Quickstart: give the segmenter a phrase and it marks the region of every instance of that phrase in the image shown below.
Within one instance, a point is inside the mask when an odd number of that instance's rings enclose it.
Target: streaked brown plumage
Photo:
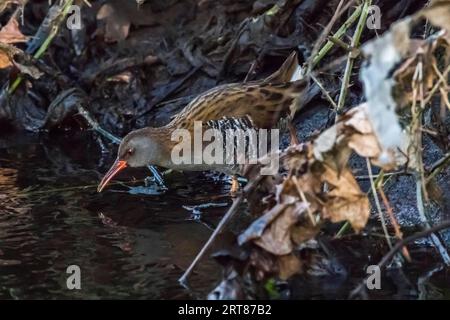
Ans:
[[[173,163],[171,157],[171,149],[179,142],[171,141],[171,134],[176,129],[186,129],[193,132],[194,121],[201,121],[207,123],[225,118],[234,119],[246,118],[251,120],[255,128],[263,128],[267,129],[276,127],[282,119],[291,118],[299,108],[303,94],[307,88],[307,82],[303,80],[289,82],[297,67],[297,57],[294,51],[287,59],[279,70],[266,79],[244,83],[237,83],[221,85],[211,89],[200,95],[191,102],[168,124],[159,128],[148,127],[130,132],[123,140],[120,145],[116,161],[100,183],[98,191],[101,191],[111,178],[126,166],[137,167],[155,165],[178,170],[188,170],[197,171],[212,170],[233,173],[231,169],[223,165],[192,164],[188,165]]]

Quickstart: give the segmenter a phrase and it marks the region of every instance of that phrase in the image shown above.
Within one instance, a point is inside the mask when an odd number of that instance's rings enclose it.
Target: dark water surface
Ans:
[[[148,195],[131,195],[126,186],[112,185],[99,195],[95,190],[101,176],[97,171],[104,173],[111,162],[110,156],[100,159],[100,150],[92,139],[61,138],[59,142],[48,143],[46,138],[19,136],[13,136],[0,139],[0,299],[55,298],[191,298],[204,297],[220,276],[220,267],[213,261],[205,259],[191,279],[193,290],[188,290],[179,285],[177,280],[190,263],[210,234],[208,223],[215,224],[226,210],[230,200],[227,196],[228,184],[203,175],[192,177],[174,174],[170,176],[170,190],[164,194]],[[76,264],[81,268],[81,290],[68,290],[66,284],[66,267]],[[209,202],[220,203],[218,207],[202,209],[206,224],[193,221],[191,212],[182,206],[203,204]],[[120,180],[143,179],[149,173],[145,170],[134,171],[130,170],[129,175],[121,174]],[[150,188],[143,189],[136,188],[131,191],[156,191]],[[142,182],[128,185],[144,186]]]
[[[101,195],[96,192],[97,183],[112,162],[112,153],[102,155],[98,142],[88,133],[83,137],[43,137],[18,135],[0,138],[0,299],[121,298],[151,299],[204,298],[215,286],[221,277],[221,267],[211,259],[204,259],[190,278],[191,288],[187,289],[178,284],[178,280],[205,242],[231,202],[228,196],[229,184],[212,175],[172,173],[165,177],[169,190],[162,193],[151,181],[146,189],[143,181],[129,182],[134,178],[142,180],[150,173],[146,170],[129,170],[119,176],[121,182],[110,186]],[[305,299],[346,299],[350,291],[366,276],[364,271],[367,265],[374,264],[388,251],[382,236],[377,239],[364,237],[359,240],[354,237],[331,243],[330,249],[344,267],[340,270],[329,264],[307,272],[321,274],[320,268],[333,269],[334,275],[294,279],[287,297]],[[391,299],[395,298],[420,299],[441,298],[450,299],[450,277],[448,269],[443,268],[434,248],[427,246],[409,247],[413,262],[405,265],[404,271],[393,269],[383,274],[383,289],[371,294],[371,298]],[[81,290],[68,290],[66,284],[67,277],[66,268],[71,265],[78,265],[81,269]],[[193,214],[192,207],[200,206],[200,214]],[[368,227],[369,233],[382,233]],[[216,205],[203,208],[206,203]]]

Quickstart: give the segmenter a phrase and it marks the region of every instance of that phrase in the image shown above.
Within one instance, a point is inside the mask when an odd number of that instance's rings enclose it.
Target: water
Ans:
[[[187,290],[178,284],[178,279],[200,249],[211,233],[210,227],[217,223],[231,201],[227,196],[228,184],[201,175],[191,176],[172,174],[169,181],[170,190],[164,194],[130,194],[149,189],[142,188],[143,182],[128,185],[137,187],[128,192],[128,187],[120,185],[109,186],[101,195],[95,191],[101,175],[97,172],[99,163],[103,164],[101,171],[105,172],[111,161],[109,156],[101,160],[98,146],[90,139],[62,137],[51,143],[45,138],[21,136],[10,136],[0,140],[0,299],[114,298],[137,298],[154,299],[193,298],[204,297],[220,277],[220,269],[214,261],[205,258],[190,279],[192,290]],[[81,290],[68,290],[66,284],[68,266],[74,264],[81,268]],[[183,207],[207,203],[212,201],[222,204],[202,209],[194,215]],[[121,175],[121,180],[144,178],[149,173],[144,170],[129,170],[129,175]]]
[[[190,278],[190,289],[184,288],[177,281],[201,248],[230,204],[229,184],[213,175],[173,173],[165,177],[169,190],[163,193],[156,188],[146,188],[141,181],[110,185],[100,195],[96,191],[97,184],[112,162],[112,153],[102,156],[99,146],[90,133],[79,136],[42,137],[21,135],[0,138],[0,299],[70,299],[75,298],[102,299],[190,299],[205,298],[221,279],[221,267],[208,257],[202,260]],[[329,277],[293,279],[289,294],[280,296],[304,299],[336,298],[345,299],[350,291],[366,276],[364,271],[367,265],[376,263],[388,249],[382,236],[345,239],[332,242],[331,250],[346,271]],[[450,298],[450,279],[448,270],[439,267],[440,260],[433,248],[422,246],[409,247],[413,262],[405,265],[404,272],[390,271],[384,274],[382,290],[370,293],[372,298],[408,298]],[[78,265],[81,269],[81,290],[68,290],[66,284],[67,277],[66,268],[71,265]],[[128,169],[118,177],[123,181],[142,180],[150,173],[146,169],[136,170]],[[379,229],[369,227],[369,234],[382,233]],[[238,222],[242,224],[244,220],[242,214]]]

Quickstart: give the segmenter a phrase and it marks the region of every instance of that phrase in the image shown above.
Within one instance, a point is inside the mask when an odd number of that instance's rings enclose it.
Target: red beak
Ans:
[[[98,192],[101,192],[108,183],[118,172],[127,167],[127,162],[123,160],[116,159],[116,160],[110,169],[105,175],[101,181],[97,189]]]

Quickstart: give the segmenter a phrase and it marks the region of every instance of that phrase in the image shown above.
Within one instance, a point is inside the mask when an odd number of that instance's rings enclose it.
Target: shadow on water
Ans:
[[[0,298],[6,299],[47,298],[193,298],[204,297],[219,277],[220,270],[213,260],[205,259],[191,279],[194,288],[189,291],[180,286],[177,281],[211,233],[207,225],[215,225],[226,210],[225,204],[229,204],[228,184],[203,175],[191,176],[172,174],[168,177],[169,190],[163,194],[150,188],[142,188],[143,182],[128,184],[136,187],[131,189],[123,185],[112,185],[99,195],[96,191],[96,186],[101,176],[97,171],[105,172],[112,159],[99,159],[100,152],[97,145],[90,139],[64,137],[60,143],[47,143],[45,138],[17,136],[0,139]],[[67,290],[67,266],[74,264],[81,268],[81,290]],[[129,171],[129,175],[121,174],[120,180],[142,179],[149,173],[144,170]],[[212,201],[220,204],[202,209],[194,214],[182,206],[194,206]],[[153,190],[154,195],[138,194],[144,190]],[[103,163],[102,169],[98,169],[99,163]]]

